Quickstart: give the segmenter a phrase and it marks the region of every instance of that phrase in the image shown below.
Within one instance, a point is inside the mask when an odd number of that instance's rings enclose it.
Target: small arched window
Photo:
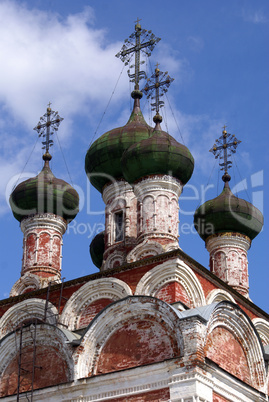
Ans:
[[[118,242],[123,240],[124,238],[124,215],[122,210],[117,212],[114,215],[114,234],[115,242]]]

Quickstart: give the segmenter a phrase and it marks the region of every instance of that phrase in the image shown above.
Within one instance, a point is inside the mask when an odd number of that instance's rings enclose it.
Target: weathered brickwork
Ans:
[[[23,220],[21,224],[21,228],[24,234],[23,249],[22,274],[23,276],[26,272],[30,272],[42,277],[58,276],[60,278],[61,265],[62,253],[61,255],[62,241],[62,236],[66,229],[66,224],[64,220],[52,214],[43,214],[41,215],[37,215]]]
[[[70,380],[67,364],[59,352],[50,346],[44,346],[38,345],[36,348],[35,367],[35,371],[33,387],[35,389],[58,384],[66,382]],[[20,392],[28,391],[32,389],[32,382],[34,355],[33,346],[27,346],[22,349],[21,358],[20,383]],[[11,361],[3,374],[0,384],[0,396],[11,395],[17,393],[18,381],[18,368],[19,352]]]
[[[235,338],[233,334],[221,327],[215,328],[207,339],[206,352],[207,357],[211,359],[215,362],[222,368],[229,372],[248,384],[252,384],[247,360],[243,348]]]
[[[191,302],[185,290],[182,285],[177,282],[172,282],[165,285],[159,290],[155,296],[156,297],[168,303],[171,303],[180,301],[186,305],[186,306],[190,306]]]
[[[229,402],[229,400],[221,396],[214,392],[213,393],[213,402]]]
[[[159,323],[141,320],[139,321],[129,322],[124,325],[111,336],[103,349],[99,359],[97,373],[105,373],[143,365],[164,360],[174,357],[179,354],[173,341]]]
[[[87,327],[94,317],[102,310],[108,305],[114,301],[110,299],[108,299],[103,298],[95,301],[88,305],[88,306],[84,307],[80,314],[80,316],[78,320],[77,329],[83,328]]]
[[[212,290],[218,289],[217,288],[217,286],[215,285],[206,278],[202,277],[204,276],[195,271],[195,274],[199,281],[203,289],[203,290],[205,297],[206,298]]]
[[[218,277],[241,293],[245,296],[248,296],[249,285],[248,276],[248,267],[247,252],[251,243],[250,239],[246,236],[236,233],[224,233],[212,236],[207,239],[206,246],[210,254],[210,270]]]
[[[135,292],[136,288],[137,285],[139,281],[144,275],[146,273],[157,264],[155,263],[156,264],[152,264],[145,266],[133,269],[134,270],[130,271],[121,272],[115,275],[115,277],[116,277],[127,283],[130,287],[133,293]]]

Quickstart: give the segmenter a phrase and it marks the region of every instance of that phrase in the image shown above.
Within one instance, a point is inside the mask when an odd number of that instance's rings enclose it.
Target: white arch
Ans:
[[[67,343],[72,339],[72,335],[70,332],[68,337],[66,330],[65,333],[55,326],[52,326],[48,324],[37,325],[36,336],[35,343],[36,341],[36,346],[41,345],[55,348],[68,365],[69,377],[70,382],[74,376],[74,363],[72,357],[72,347]],[[3,374],[8,365],[17,354],[19,349],[20,336],[19,331],[14,331],[3,338],[0,342],[0,375]],[[33,339],[30,325],[29,327],[29,331],[24,330],[22,338],[22,347],[33,345]]]
[[[16,281],[12,288],[10,293],[10,297],[16,296],[21,294],[26,293],[27,289],[36,290],[47,287],[49,283],[49,282],[60,283],[61,283],[61,280],[60,280],[58,275],[51,276],[49,277],[43,278],[30,272],[27,272]]]
[[[252,321],[262,341],[264,345],[269,345],[269,322],[261,318],[254,318]]]
[[[161,244],[152,240],[145,239],[141,244],[140,244],[133,248],[127,256],[127,261],[128,263],[136,261],[144,258],[148,256],[153,256],[161,254],[165,252],[165,251]]]
[[[115,263],[117,262],[119,267],[120,266],[124,263],[125,258],[125,254],[123,252],[116,250],[115,251],[111,253],[103,263],[103,270],[106,270],[110,268],[113,268]]]
[[[97,361],[102,349],[106,342],[112,334],[126,323],[136,319],[159,322],[166,327],[167,333],[172,334],[181,355],[183,355],[184,345],[179,323],[180,320],[173,308],[168,304],[156,298],[140,296],[129,296],[124,299],[107,306],[100,315],[96,316],[90,325],[87,332],[82,340],[80,350],[76,351],[74,355],[74,360],[77,361],[75,379],[86,377],[91,373],[95,375]]]
[[[206,299],[206,304],[210,304],[223,301],[229,301],[233,303],[236,303],[234,298],[226,291],[221,289],[213,289],[208,295]]]
[[[61,315],[61,322],[65,325],[71,330],[75,330],[77,325],[80,313],[83,308],[87,306],[94,301],[103,298],[108,298],[114,301],[125,298],[125,297],[133,294],[129,286],[124,282],[116,278],[102,278],[88,282],[75,292],[70,298],[67,302],[65,306]]]
[[[137,295],[146,295],[155,296],[160,289],[165,285],[171,282],[177,282],[181,284],[185,290],[192,304],[192,307],[202,306],[206,304],[205,299],[204,293],[201,285],[199,281],[195,275],[192,271],[184,262],[177,258],[166,262],[155,267],[151,270],[146,273],[141,279],[137,285],[135,293]]]
[[[205,340],[205,347],[208,336],[216,327],[222,327],[229,331],[241,345],[245,353],[249,368],[252,385],[257,388],[262,392],[266,392],[265,388],[266,384],[266,373],[263,355],[262,345],[255,331],[252,323],[245,313],[236,305],[226,301],[217,304],[212,313],[208,322],[207,334]]]
[[[41,299],[35,298],[31,298],[33,299],[28,299],[16,304],[6,311],[4,315],[0,318],[0,339],[10,332],[17,328],[23,322],[27,320],[33,319],[37,319],[43,321],[44,317],[46,301]],[[53,325],[56,325],[57,319],[58,310],[53,304],[49,302],[47,307],[46,318],[46,322]]]
[[[10,297],[16,296],[21,294],[27,290],[27,288],[37,290],[41,287],[40,284],[40,279],[38,276],[28,272],[18,279],[13,286],[10,292]]]

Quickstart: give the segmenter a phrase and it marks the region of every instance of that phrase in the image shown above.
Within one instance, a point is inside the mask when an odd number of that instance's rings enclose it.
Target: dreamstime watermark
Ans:
[[[75,216],[77,211],[75,205],[73,210],[66,202],[66,193],[58,182],[53,183],[45,182],[38,174],[35,186],[36,191],[35,195],[36,199],[35,208],[25,209],[20,208],[16,202],[12,202],[12,209],[17,215],[26,216],[44,212],[51,211],[62,216]],[[217,197],[212,196],[213,190],[216,190],[214,184],[197,186],[187,183],[179,199],[180,211],[180,216],[193,216],[198,206],[203,205],[207,200]],[[249,196],[248,201],[255,206],[263,213],[263,200],[264,172],[261,170],[251,175],[248,179],[246,177],[231,187],[232,193],[241,198],[246,198],[246,191]],[[79,196],[80,201],[79,210],[92,217],[105,214],[105,206],[96,196],[89,181],[86,180],[86,186],[73,185]],[[90,238],[101,231],[105,230],[105,223],[100,223],[78,222],[78,220],[72,219],[68,226],[67,232],[72,234],[86,236]],[[124,182],[117,182],[113,177],[103,174],[95,173],[87,176],[90,179],[101,179],[105,183],[114,183],[113,190],[113,198],[111,207],[113,210],[113,201],[116,204],[121,197]],[[34,176],[30,173],[25,173],[21,175],[12,176],[7,185],[5,195],[7,204],[9,202],[9,197],[17,183],[18,179],[27,179]],[[192,222],[182,222],[182,218],[179,227],[179,233],[184,235],[197,233]],[[242,225],[249,224],[253,216],[249,214],[247,223],[245,217],[240,216],[234,209],[230,208],[232,214]],[[203,227],[202,220],[198,229],[206,234],[206,230],[210,234],[211,227]],[[169,191],[169,185],[173,189],[173,181],[169,182],[169,175],[166,187]],[[153,209],[146,210],[144,205],[144,213],[151,213]],[[57,193],[56,202],[55,197],[50,196]],[[70,187],[67,187],[66,191],[70,191]]]

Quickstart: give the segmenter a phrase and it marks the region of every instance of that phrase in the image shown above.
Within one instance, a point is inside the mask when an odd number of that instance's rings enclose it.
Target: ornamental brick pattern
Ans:
[[[247,236],[236,233],[222,233],[220,234],[209,237],[206,242],[206,247],[210,254],[210,268],[213,273],[245,296],[248,297],[249,288],[247,252],[251,244],[250,240]]]
[[[22,276],[28,272],[44,278],[54,276],[60,279],[61,275],[62,251],[62,236],[66,229],[66,223],[63,219],[52,214],[44,214],[40,215],[36,215],[32,217],[24,219],[21,223],[21,228],[24,234],[23,247]]]

